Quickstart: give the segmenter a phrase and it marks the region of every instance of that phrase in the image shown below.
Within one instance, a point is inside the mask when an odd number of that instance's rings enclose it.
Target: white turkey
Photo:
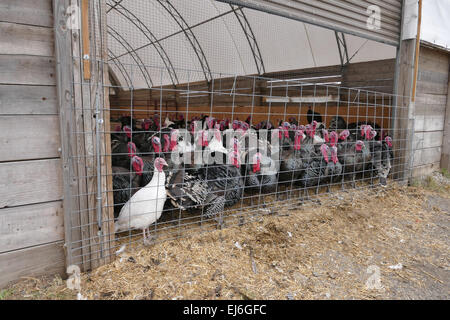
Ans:
[[[151,224],[157,221],[160,217],[167,197],[165,187],[166,176],[163,170],[163,166],[167,166],[167,162],[162,158],[156,158],[154,162],[154,172],[152,180],[143,188],[142,188],[132,196],[122,208],[117,221],[115,224],[115,232],[118,232],[133,229],[142,229],[144,242],[145,243],[147,239],[146,232]]]

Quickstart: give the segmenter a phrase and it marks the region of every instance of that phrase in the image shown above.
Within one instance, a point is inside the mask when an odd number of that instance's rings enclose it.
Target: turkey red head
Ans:
[[[123,130],[126,134],[128,138],[131,138],[132,134],[132,132],[131,128],[127,125],[123,127]]]
[[[326,144],[322,144],[320,148],[322,155],[324,159],[328,164],[329,161],[328,154],[329,148]]]
[[[163,136],[164,142],[163,152],[166,153],[169,151],[170,143],[170,139],[168,134],[164,134]]]
[[[230,156],[230,163],[237,168],[241,167],[240,166],[240,157],[238,152],[237,151],[233,151],[232,153],[231,151],[229,158]]]
[[[168,166],[168,165],[165,159],[164,159],[160,157],[159,157],[155,159],[154,163],[155,169],[156,169],[160,172],[164,171],[163,170],[163,166]]]
[[[392,142],[392,138],[390,136],[386,136],[385,139],[384,139],[389,148],[392,148],[393,146]]]
[[[260,172],[261,168],[261,162],[262,154],[258,152],[253,156],[253,173],[256,173]]]
[[[249,128],[250,127],[248,123],[244,122],[242,123],[241,124],[241,128],[245,131],[247,131]]]
[[[136,156],[137,149],[135,144],[132,142],[128,142],[127,144],[128,154],[128,155],[131,159],[134,156]]]
[[[364,124],[363,125],[362,124],[360,128],[361,130],[361,135],[364,139],[365,133],[366,135],[366,130],[365,130],[368,125]]]
[[[143,172],[144,164],[143,159],[138,156],[133,156],[131,162],[132,162],[132,166],[134,171],[137,175],[141,176]]]
[[[348,138],[350,134],[349,130],[345,129],[347,130],[343,130],[339,135],[339,139],[343,141],[344,141]]]
[[[329,143],[330,139],[329,137],[329,133],[328,130],[324,129],[322,129],[322,133],[325,141],[327,143]]]
[[[334,131],[330,133],[330,145],[333,146],[331,147],[336,146],[336,145],[338,141],[338,135],[336,131]]]
[[[170,136],[170,140],[169,151],[173,151],[176,148],[178,140],[179,130],[175,129],[173,131],[172,129]]]
[[[199,142],[202,147],[205,147],[209,145],[208,141],[207,132],[208,131],[202,130],[199,131],[200,137]]]
[[[361,152],[362,150],[365,146],[364,142],[360,140],[358,140],[355,144],[355,148],[357,152]]]
[[[151,126],[151,124],[154,122],[150,119],[145,119],[142,124],[142,128],[146,131],[150,131],[149,130]]]
[[[374,137],[370,138],[371,134],[372,129],[373,130],[372,126],[368,125],[367,124],[364,128],[364,132],[366,139],[368,139],[370,140]],[[364,138],[364,135],[363,136]]]
[[[370,132],[366,132],[366,138],[369,140],[371,140],[375,138],[377,134],[377,131],[373,130],[368,131]]]
[[[289,138],[290,123],[288,122],[284,122],[282,126],[282,128],[284,135],[285,138]]]
[[[302,130],[297,130],[295,131],[294,146],[294,150],[298,150],[297,151],[301,149],[301,144],[304,138],[304,134]]]
[[[160,153],[161,151],[161,142],[159,138],[155,136],[155,137],[152,138],[152,144],[153,148],[156,153]]]
[[[337,147],[335,146],[333,146],[329,149],[331,149],[331,158],[334,164],[336,164],[338,162]]]
[[[116,132],[121,132],[122,130],[121,125],[116,125],[115,129],[113,130]]]
[[[293,124],[291,124],[290,127],[291,130],[295,132],[297,129],[297,125]]]

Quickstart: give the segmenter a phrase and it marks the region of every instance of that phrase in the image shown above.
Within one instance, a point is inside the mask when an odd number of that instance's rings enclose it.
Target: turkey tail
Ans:
[[[224,196],[219,196],[217,197],[213,195],[210,199],[208,199],[209,204],[206,206],[205,215],[209,218],[215,217],[217,215],[224,211],[226,201]]]

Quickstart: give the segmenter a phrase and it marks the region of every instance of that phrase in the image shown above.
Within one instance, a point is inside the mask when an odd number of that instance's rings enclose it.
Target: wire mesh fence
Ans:
[[[147,29],[142,13],[126,1],[107,1],[105,10],[108,20],[107,25],[94,15],[91,24],[99,49],[91,55],[90,63],[103,73],[108,72],[110,83],[99,79],[86,80],[75,73],[73,84],[74,89],[72,141],[77,141],[77,148],[70,154],[74,167],[70,181],[76,181],[78,188],[70,195],[77,204],[70,212],[70,228],[72,232],[69,254],[72,262],[88,269],[96,266],[101,259],[111,260],[123,244],[141,242],[148,244],[253,221],[263,215],[275,214],[283,207],[296,207],[307,201],[318,201],[318,195],[334,196],[336,191],[384,187],[404,177],[410,136],[401,123],[407,120],[407,111],[399,101],[402,97],[393,94],[343,86],[342,74],[308,76],[286,72],[280,77],[236,75],[211,71],[202,57],[202,51],[194,33],[188,35],[181,15],[167,0],[158,6],[161,15],[171,15],[171,24],[180,24],[177,29],[163,31],[164,18],[159,31]],[[181,34],[195,52],[196,69],[173,65],[173,55],[183,56],[183,51],[169,52],[157,44]],[[227,6],[216,14],[234,18],[236,24],[242,23],[247,39],[254,36],[241,12]],[[207,19],[188,23],[201,27],[218,19]],[[253,46],[251,61],[258,66],[257,47]],[[73,60],[81,66],[86,59],[74,54]],[[121,19],[134,22],[124,28]],[[108,57],[102,55],[104,45],[108,47]],[[176,58],[181,65],[190,58]],[[144,54],[136,54],[142,48],[149,48]],[[257,69],[259,73],[264,68],[262,62]],[[101,36],[107,29],[107,40]],[[222,55],[216,51],[216,59]]]
[[[118,250],[122,244],[143,241],[147,244],[232,225],[241,225],[265,214],[275,214],[280,206],[299,206],[305,201],[315,201],[317,194],[332,194],[336,191],[385,186],[402,177],[401,172],[405,160],[402,152],[406,147],[405,130],[396,126],[396,96],[389,94],[304,81],[297,79],[277,79],[254,76],[234,76],[215,74],[210,83],[195,81],[176,86],[164,84],[166,74],[163,68],[144,66],[157,69],[161,75],[151,88],[142,88],[107,86],[114,94],[109,96],[110,127],[99,126],[88,131],[75,131],[77,139],[95,139],[99,136],[110,135],[110,154],[100,148],[94,153],[78,153],[77,160],[99,162],[98,170],[82,175],[74,175],[73,179],[92,179],[97,182],[108,177],[113,183],[86,189],[85,193],[73,194],[79,201],[83,198],[96,197],[95,207],[87,207],[87,214],[96,216],[83,220],[84,211],[72,212],[80,223],[72,225],[72,229],[91,230],[93,225],[104,226],[105,222],[111,223],[109,230],[101,230],[110,242],[115,242],[111,249]],[[89,241],[99,236],[91,232],[89,237],[72,243],[79,253],[72,258],[83,259],[83,246],[92,246]],[[178,74],[195,79],[203,71],[177,70]],[[122,65],[131,74],[138,71],[143,65]],[[113,202],[106,203],[101,200],[112,194]],[[110,212],[108,222],[101,216],[104,211]],[[89,89],[92,83],[79,83]],[[88,260],[93,258],[91,247]]]

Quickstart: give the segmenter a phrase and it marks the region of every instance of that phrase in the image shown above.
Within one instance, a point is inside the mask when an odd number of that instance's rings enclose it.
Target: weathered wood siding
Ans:
[[[0,288],[24,276],[37,276],[45,274],[63,273],[65,263],[63,246],[64,234],[64,224],[62,202],[62,166],[60,156],[60,134],[56,90],[53,20],[52,4],[51,0],[2,0],[0,4],[0,125],[2,132],[0,139],[0,271]]]
[[[413,176],[419,176],[426,175],[439,168],[441,160],[443,149],[448,148],[448,138],[446,143],[444,143],[444,130],[446,113],[446,109],[448,109],[449,63],[450,54],[442,51],[422,46],[420,50],[418,78],[415,111],[415,131],[413,145],[414,149]]]

